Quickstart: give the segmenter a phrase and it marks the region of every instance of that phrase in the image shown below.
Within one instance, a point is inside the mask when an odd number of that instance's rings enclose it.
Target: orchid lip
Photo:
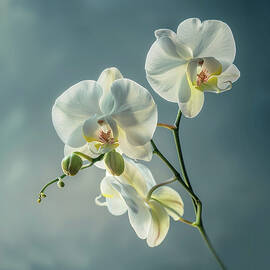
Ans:
[[[197,75],[197,82],[196,80],[197,86],[199,86],[204,83],[208,81],[208,80],[211,75],[206,69],[204,69],[198,74]]]

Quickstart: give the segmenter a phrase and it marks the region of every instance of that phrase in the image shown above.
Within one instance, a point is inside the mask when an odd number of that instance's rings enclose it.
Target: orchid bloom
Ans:
[[[152,87],[160,96],[169,101],[178,103],[181,110],[185,116],[190,118],[194,117],[201,111],[204,101],[204,91],[208,91],[218,93],[231,89],[232,85],[240,76],[240,72],[233,63],[236,52],[235,42],[231,30],[228,25],[221,21],[213,20],[209,20],[202,22],[196,18],[191,18],[180,23],[176,33],[168,29],[161,29],[154,32],[157,39],[149,50],[146,60],[145,68],[148,81]]]
[[[155,102],[149,92],[143,87],[131,80],[125,79],[117,68],[108,68],[103,71],[99,77],[98,81],[88,80],[82,81],[74,85],[68,89],[60,96],[56,100],[52,110],[52,120],[57,133],[61,139],[65,144],[65,155],[78,151],[91,156],[96,157],[117,148],[120,153],[124,153],[128,156],[135,159],[150,160],[152,156],[152,150],[150,141],[154,133],[157,122],[157,110]]]
[[[119,176],[112,176],[108,174],[102,181],[100,185],[101,195],[96,198],[96,203],[102,206],[106,206],[111,214],[116,215],[123,215],[127,210],[130,223],[139,238],[147,240],[147,244],[151,247],[159,245],[164,239],[169,229],[170,221],[169,215],[175,220],[178,220],[184,214],[183,202],[179,194],[172,188],[165,186],[160,187],[154,190],[150,198],[147,196],[149,191],[156,183],[149,169],[145,166],[134,162],[126,158],[125,161],[125,168],[124,173]],[[103,198],[105,202],[99,200]]]

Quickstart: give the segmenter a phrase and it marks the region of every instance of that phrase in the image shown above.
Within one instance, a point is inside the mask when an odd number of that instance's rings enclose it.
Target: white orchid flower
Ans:
[[[152,150],[150,142],[156,127],[157,121],[157,110],[155,102],[149,92],[143,87],[131,80],[125,79],[117,68],[108,68],[103,71],[97,81],[87,80],[79,82],[68,89],[60,96],[56,100],[52,110],[52,117],[53,123],[58,135],[65,144],[65,156],[75,151],[84,152],[92,157],[96,157],[117,148],[120,153],[124,153],[128,156],[135,159],[150,160],[152,156]]]
[[[108,175],[103,179],[100,185],[101,195],[96,198],[96,203],[102,206],[106,206],[111,214],[116,215],[123,215],[127,210],[130,223],[139,238],[147,240],[147,244],[151,247],[159,245],[164,239],[169,229],[170,221],[169,215],[175,220],[178,220],[184,214],[183,202],[179,194],[172,188],[165,186],[157,188],[152,194],[150,199],[146,198],[149,191],[156,183],[149,169],[143,165],[134,162],[126,158],[125,163],[125,170],[123,174],[117,177]],[[99,200],[103,198],[105,202]]]
[[[178,103],[181,110],[186,117],[194,117],[201,111],[204,101],[204,91],[208,91],[218,93],[231,89],[232,85],[240,76],[240,72],[233,63],[236,52],[235,42],[231,30],[228,25],[221,21],[213,20],[209,20],[202,22],[196,18],[191,18],[180,23],[176,33],[168,29],[161,29],[154,32],[157,39],[149,50],[146,60],[145,68],[148,81],[152,87],[160,96],[169,101]]]

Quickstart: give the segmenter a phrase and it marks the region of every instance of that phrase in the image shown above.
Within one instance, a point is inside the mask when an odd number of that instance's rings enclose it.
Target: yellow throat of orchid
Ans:
[[[188,65],[187,72],[187,76],[188,82],[190,87],[194,89],[194,88],[202,91],[207,90],[218,90],[217,83],[217,76],[221,74],[222,72],[222,65],[214,58],[206,58],[204,59],[196,59],[189,63]]]
[[[96,124],[95,125],[95,131],[94,131],[92,136],[84,136],[85,140],[89,143],[94,142],[96,143],[94,145],[97,151],[105,150],[105,152],[111,151],[119,146],[118,139],[116,135],[115,137],[113,131],[110,126],[106,121],[101,119],[102,120],[97,120]]]

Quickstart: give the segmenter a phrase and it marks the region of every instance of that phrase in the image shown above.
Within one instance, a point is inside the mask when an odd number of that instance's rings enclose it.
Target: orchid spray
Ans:
[[[52,120],[57,133],[64,144],[64,157],[62,161],[62,169],[64,174],[51,181],[43,187],[39,194],[38,204],[46,197],[45,190],[51,185],[55,183],[61,188],[65,186],[63,179],[69,176],[74,176],[81,170],[88,168],[94,165],[106,171],[105,175],[100,184],[100,193],[95,200],[97,205],[107,207],[110,214],[118,216],[127,212],[130,223],[139,238],[146,239],[148,246],[153,247],[160,245],[168,233],[171,218],[175,221],[180,221],[198,230],[221,268],[226,269],[224,265],[207,236],[202,217],[202,203],[193,190],[185,165],[179,137],[180,124],[182,116],[189,118],[196,117],[201,110],[204,102],[204,92],[221,93],[231,89],[233,84],[240,76],[240,72],[233,63],[236,52],[236,48],[233,35],[228,25],[223,22],[215,20],[210,20],[202,22],[196,18],[191,18],[180,23],[176,33],[168,29],[162,29],[155,31],[156,40],[151,47],[147,55],[145,66],[147,79],[152,88],[164,99],[179,104],[179,110],[174,124],[164,123],[158,123],[158,113],[156,104],[148,90],[130,79],[124,78],[121,72],[115,67],[104,69],[97,81],[89,80],[82,81],[72,86],[57,98],[52,109]],[[180,166],[180,173],[158,148],[153,138],[154,133],[157,127],[166,128],[171,133],[175,143]],[[150,170],[137,160],[151,161],[153,154],[157,155],[168,167],[172,173],[171,178],[157,184]],[[191,221],[184,218],[184,203],[179,193],[167,185],[178,181],[191,198],[194,206],[195,220]]]

